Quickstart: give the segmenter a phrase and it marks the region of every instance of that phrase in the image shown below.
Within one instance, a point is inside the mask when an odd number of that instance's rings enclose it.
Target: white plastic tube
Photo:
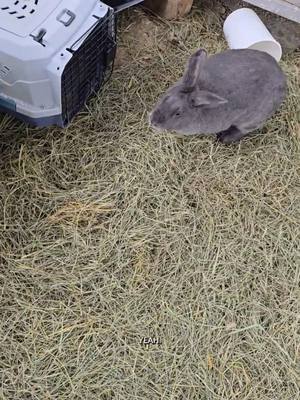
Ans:
[[[237,10],[228,16],[224,24],[224,31],[225,37],[231,49],[253,49],[263,51],[271,55],[279,62],[282,56],[282,49],[280,44],[273,37],[256,13],[252,9],[246,8],[242,8]]]

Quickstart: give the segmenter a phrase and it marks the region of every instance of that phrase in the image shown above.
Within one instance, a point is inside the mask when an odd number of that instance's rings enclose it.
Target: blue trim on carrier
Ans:
[[[31,125],[39,127],[46,127],[56,125],[60,127],[65,127],[63,120],[62,114],[45,117],[37,118],[33,118],[25,115],[16,111],[16,103],[12,100],[4,98],[0,96],[0,111],[11,115],[24,122]]]

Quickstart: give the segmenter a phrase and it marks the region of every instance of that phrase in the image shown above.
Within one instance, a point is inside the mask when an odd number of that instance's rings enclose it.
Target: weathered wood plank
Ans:
[[[187,14],[191,9],[194,0],[145,0],[145,6],[164,18],[171,19],[175,19],[183,16]]]
[[[281,0],[245,0],[246,2],[264,9],[296,22],[300,23],[300,5],[297,3],[300,3],[300,0],[287,0],[289,1]]]

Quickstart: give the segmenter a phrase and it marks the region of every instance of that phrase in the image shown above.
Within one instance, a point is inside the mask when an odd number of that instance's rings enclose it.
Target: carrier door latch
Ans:
[[[67,9],[65,9],[56,17],[57,21],[61,22],[64,26],[68,27],[74,21],[76,17],[76,14],[71,11]]]
[[[40,44],[44,47],[45,47],[44,40],[44,36],[45,36],[47,32],[46,29],[42,29],[44,28],[40,29],[36,35],[32,34],[30,35],[33,39],[34,40]]]

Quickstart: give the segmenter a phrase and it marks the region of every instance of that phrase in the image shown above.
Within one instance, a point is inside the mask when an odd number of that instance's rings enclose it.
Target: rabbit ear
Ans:
[[[207,57],[207,54],[205,50],[201,49],[192,55],[188,63],[183,79],[183,91],[188,92],[193,90],[196,84],[202,68],[204,64]]]
[[[190,100],[191,105],[194,107],[198,107],[206,105],[206,106],[215,107],[219,106],[219,105],[228,103],[228,100],[211,92],[202,90],[200,90],[194,92]]]

